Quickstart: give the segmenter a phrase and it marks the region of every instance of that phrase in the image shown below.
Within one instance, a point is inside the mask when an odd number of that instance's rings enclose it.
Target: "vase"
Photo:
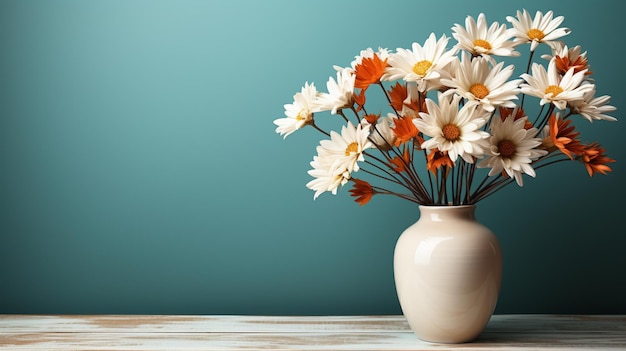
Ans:
[[[491,230],[477,221],[475,217],[475,205],[447,206],[423,206],[419,206],[420,216],[418,220],[401,234],[396,243],[394,254],[394,276],[397,294],[402,311],[410,327],[417,337],[424,341],[436,343],[460,343],[469,342],[477,338],[486,326],[495,308],[501,284],[502,266],[502,253],[498,240]]]

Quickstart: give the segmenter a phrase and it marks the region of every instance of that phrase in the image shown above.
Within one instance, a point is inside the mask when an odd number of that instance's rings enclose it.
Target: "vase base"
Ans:
[[[448,339],[439,339],[433,338],[435,339],[421,337],[418,335],[416,335],[419,340],[427,343],[436,344],[447,344],[451,345],[460,344],[471,343],[477,340],[478,336],[472,338],[462,339],[456,339],[452,338]]]

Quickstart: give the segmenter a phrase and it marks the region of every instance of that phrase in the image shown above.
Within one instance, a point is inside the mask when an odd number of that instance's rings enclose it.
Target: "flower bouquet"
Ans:
[[[430,34],[423,44],[413,43],[411,48],[364,50],[346,67],[335,66],[336,75],[326,82],[327,93],[318,91],[314,83],[306,83],[293,97],[293,102],[284,105],[285,117],[274,120],[276,132],[285,137],[304,127],[313,127],[328,138],[319,143],[309,173],[314,179],[305,185],[315,191],[314,198],[325,192],[335,194],[339,188],[351,181],[350,193],[361,206],[375,195],[389,194],[423,205],[472,205],[512,183],[523,186],[523,175],[534,177],[538,169],[561,162],[572,161],[580,162],[591,176],[611,171],[609,163],[614,162],[597,142],[583,143],[573,121],[616,121],[609,113],[615,111],[607,95],[598,96],[587,55],[580,46],[568,46],[562,40],[571,30],[562,26],[563,16],[553,17],[553,11],[539,12],[532,18],[527,10],[505,18],[512,27],[495,22],[489,25],[484,14],[466,18],[465,25],[455,24],[452,28],[452,38]],[[529,57],[525,72],[515,76],[515,67],[498,58],[521,56],[518,48],[529,43]],[[322,111],[340,117],[341,131],[326,130],[315,120]],[[383,101],[382,106],[371,108],[367,101]],[[538,54],[540,46],[545,46],[546,54]],[[526,111],[538,110],[530,116]]]
[[[561,39],[571,32],[560,25],[565,18],[537,12],[533,19],[527,10],[506,18],[512,27],[497,23],[488,24],[484,14],[466,18],[464,26],[456,24],[452,27],[454,43],[445,35],[430,34],[423,44],[413,43],[410,49],[364,49],[348,67],[335,67],[336,76],[328,79],[326,92],[319,92],[313,83],[306,82],[290,104],[284,105],[286,117],[275,120],[276,132],[285,137],[304,127],[311,127],[328,137],[319,143],[309,173],[314,179],[307,183],[316,198],[326,191],[336,195],[339,188],[351,181],[350,193],[361,206],[375,195],[388,194],[419,204],[420,218],[399,236],[394,253],[394,279],[401,308],[411,328],[420,339],[443,343],[470,342],[482,332],[495,308],[501,283],[502,253],[497,237],[474,217],[475,204],[512,183],[523,186],[524,175],[535,177],[538,169],[566,161],[581,162],[590,176],[611,171],[609,164],[614,162],[597,142],[584,143],[573,123],[579,121],[616,121],[608,114],[616,110],[607,95],[598,96],[587,55],[580,46],[569,47]],[[514,66],[498,58],[522,56],[517,49],[529,43],[528,60],[524,71],[516,75]],[[321,111],[337,116],[342,125],[340,131],[326,130],[316,118]],[[372,102],[380,104],[372,109]]]

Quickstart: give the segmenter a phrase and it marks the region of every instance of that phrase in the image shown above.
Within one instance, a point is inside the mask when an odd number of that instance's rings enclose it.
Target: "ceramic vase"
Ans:
[[[492,231],[475,219],[475,205],[464,206],[419,206],[420,218],[402,233],[397,241],[394,253],[394,275],[397,292],[402,311],[412,329],[420,340],[437,343],[458,343],[469,342],[477,338],[486,326],[495,308],[501,284],[502,268],[502,254],[498,240]]]

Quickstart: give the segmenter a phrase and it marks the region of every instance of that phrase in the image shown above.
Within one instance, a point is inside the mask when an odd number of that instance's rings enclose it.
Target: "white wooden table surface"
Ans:
[[[626,315],[500,315],[494,315],[482,335],[475,342],[455,345],[444,345],[422,342],[413,334],[402,316],[310,316],[306,317],[268,316],[173,316],[151,315],[0,315],[0,350],[45,350],[49,351],[100,350],[351,350],[534,350],[626,350]]]

